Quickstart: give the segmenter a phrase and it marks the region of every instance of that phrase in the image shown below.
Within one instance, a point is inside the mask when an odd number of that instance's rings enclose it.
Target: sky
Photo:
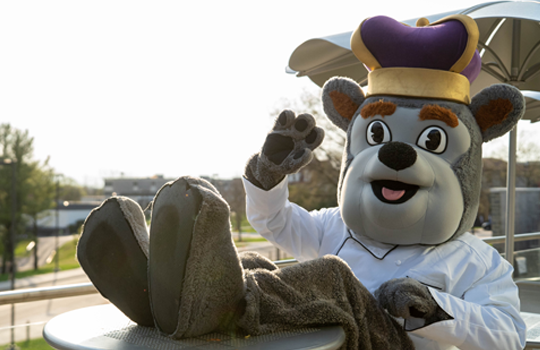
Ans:
[[[401,20],[466,8],[484,1],[327,1],[304,0],[244,1],[99,1],[40,1],[1,1],[0,6],[0,121],[29,132],[34,139],[34,158],[41,160],[48,158],[57,172],[74,179],[82,185],[103,187],[103,177],[147,177],[157,174],[172,178],[184,175],[205,175],[226,178],[241,176],[247,159],[259,150],[276,116],[271,114],[286,100],[296,101],[305,89],[318,93],[317,87],[307,77],[299,78],[285,72],[289,57],[297,46],[309,39],[354,30],[365,17],[384,15]],[[540,131],[540,125],[526,123],[521,134],[530,137]],[[506,144],[506,138],[489,147],[499,151]]]

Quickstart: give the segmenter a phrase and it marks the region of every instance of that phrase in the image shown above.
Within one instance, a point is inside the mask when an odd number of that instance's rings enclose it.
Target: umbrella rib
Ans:
[[[525,75],[525,70],[533,56],[540,47],[540,41],[538,41],[531,51],[529,53],[523,64],[520,69],[518,76],[518,80],[522,80],[524,73]]]
[[[496,34],[502,24],[501,22],[505,21],[505,18],[500,19],[495,21],[494,22],[491,27],[486,33],[481,41],[482,42],[486,42],[486,43],[488,46],[493,38],[491,37]]]
[[[533,77],[539,73],[540,73],[540,63],[538,63],[529,68],[531,69],[529,69],[524,76],[524,80],[526,81]]]
[[[479,47],[489,52],[493,55],[495,60],[497,61],[499,68],[503,74],[506,80],[507,81],[511,81],[509,72],[508,71],[497,54],[488,46],[483,43],[479,41],[478,44]]]
[[[503,76],[495,71],[487,64],[482,64],[482,70],[483,70],[494,77],[498,80],[502,82],[506,81],[504,77],[505,76]],[[497,64],[493,63],[491,64],[496,66],[499,67]]]

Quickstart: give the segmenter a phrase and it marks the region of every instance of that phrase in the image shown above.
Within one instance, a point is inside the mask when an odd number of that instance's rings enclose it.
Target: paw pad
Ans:
[[[263,147],[262,154],[275,166],[280,166],[278,170],[284,174],[294,173],[311,161],[312,157],[312,151],[320,145],[324,137],[324,131],[315,125],[315,120],[310,114],[302,114],[296,117],[293,111],[286,110],[279,115],[271,132],[267,137],[266,141]]]

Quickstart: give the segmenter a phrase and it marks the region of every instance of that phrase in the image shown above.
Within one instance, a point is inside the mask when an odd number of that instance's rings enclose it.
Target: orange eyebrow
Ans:
[[[457,117],[450,109],[446,108],[436,105],[427,105],[422,108],[419,114],[419,119],[423,121],[426,120],[439,120],[445,123],[450,127],[454,128],[454,127],[458,126],[459,122]]]
[[[391,102],[385,102],[381,99],[380,101],[368,104],[362,108],[361,113],[362,118],[366,119],[370,117],[377,115],[381,115],[383,117],[388,115],[392,115],[395,112],[397,105]]]

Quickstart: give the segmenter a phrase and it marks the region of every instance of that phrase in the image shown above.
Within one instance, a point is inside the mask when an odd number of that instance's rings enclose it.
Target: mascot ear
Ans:
[[[506,84],[496,84],[484,89],[474,96],[469,107],[476,120],[476,121],[482,132],[483,142],[487,142],[503,135],[512,129],[523,115],[525,111],[525,101],[523,96],[517,88]]]
[[[340,77],[334,77],[327,81],[323,88],[322,97],[323,107],[326,114],[331,121],[338,127],[346,132],[352,119],[365,98],[364,94],[359,85],[354,81],[348,78]]]

